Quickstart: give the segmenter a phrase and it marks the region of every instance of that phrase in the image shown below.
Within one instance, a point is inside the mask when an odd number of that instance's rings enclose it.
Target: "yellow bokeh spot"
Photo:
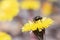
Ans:
[[[33,9],[34,10],[39,9],[41,4],[37,1],[23,1],[19,4],[21,4],[21,8],[24,9]]]
[[[42,9],[42,13],[47,16],[51,14],[52,10],[52,5],[50,3],[46,2],[45,2]]]
[[[0,40],[12,40],[11,36],[4,32],[0,32]]]
[[[4,0],[0,1],[0,21],[10,21],[18,14],[19,10],[19,6],[17,0]]]

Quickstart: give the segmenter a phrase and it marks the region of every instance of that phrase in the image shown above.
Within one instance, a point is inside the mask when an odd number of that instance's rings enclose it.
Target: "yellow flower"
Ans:
[[[51,25],[53,21],[51,20],[53,19],[48,18],[46,19],[42,22],[44,28],[48,28],[46,27],[50,26],[50,23]]]
[[[26,23],[22,29],[22,32],[27,31],[37,30],[36,29],[36,27],[34,27],[34,23],[30,21],[27,23]]]
[[[31,21],[24,25],[23,29],[22,27],[22,32],[33,31],[34,31],[38,29],[40,31],[42,31],[42,29],[47,28],[53,23],[53,20],[49,18],[44,18],[41,20],[39,20],[34,23],[35,22],[31,22]]]
[[[35,10],[40,8],[40,3],[37,1],[27,0],[29,1],[22,1],[21,4],[21,8],[24,9],[31,9]]]
[[[52,10],[52,5],[50,3],[46,2],[45,2],[43,6],[42,11],[43,14],[48,16],[49,15],[51,14]]]
[[[12,40],[11,36],[6,33],[2,32],[0,32],[0,40]]]
[[[17,0],[4,0],[0,1],[0,21],[11,21],[13,18],[14,17],[18,14],[19,8],[19,6]]]
[[[43,25],[41,21],[39,19],[36,24],[36,25],[39,30],[42,30],[43,29]]]

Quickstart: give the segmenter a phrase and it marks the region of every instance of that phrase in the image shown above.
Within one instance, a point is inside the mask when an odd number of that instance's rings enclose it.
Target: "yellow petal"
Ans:
[[[53,20],[49,18],[48,18],[42,22],[43,26],[43,28],[46,28],[50,26],[53,22]]]
[[[26,23],[22,29],[22,32],[28,31],[32,31],[31,30],[32,25],[33,25],[31,21],[27,22],[29,23]]]
[[[32,32],[33,31],[37,30],[37,27],[35,23],[34,22],[32,26],[31,27]]]

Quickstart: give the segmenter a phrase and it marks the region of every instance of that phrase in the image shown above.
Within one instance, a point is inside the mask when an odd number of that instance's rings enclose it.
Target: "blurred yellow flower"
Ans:
[[[36,23],[29,21],[31,22],[26,23],[22,29],[22,32],[33,31],[37,30],[38,28],[40,32],[41,31],[43,30],[41,29],[48,28],[53,22],[53,20],[49,18],[44,18],[41,20],[39,20],[35,22]]]
[[[40,3],[37,1],[27,0],[29,1],[22,1],[21,4],[21,8],[24,9],[31,9],[36,10],[40,8]]]
[[[0,1],[0,21],[11,21],[13,18],[14,17],[18,14],[19,8],[19,6],[17,0],[4,0]]]
[[[12,40],[11,36],[4,32],[0,32],[0,40]]]
[[[52,10],[52,5],[50,3],[46,2],[43,4],[42,12],[44,15],[48,15],[47,16],[51,14]]]

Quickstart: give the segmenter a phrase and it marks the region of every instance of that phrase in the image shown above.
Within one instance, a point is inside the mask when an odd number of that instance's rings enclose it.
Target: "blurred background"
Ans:
[[[20,6],[20,10],[19,12],[18,15],[13,18],[13,20],[11,22],[0,22],[0,31],[8,33],[9,35],[11,35],[12,38],[12,40],[38,40],[33,33],[30,32],[23,32],[21,30],[24,24],[28,22],[28,20],[33,20],[34,17],[36,17],[36,16],[49,17],[54,20],[54,22],[53,25],[51,25],[50,27],[46,29],[46,31],[45,31],[44,40],[60,40],[60,0],[31,0],[34,1],[40,4],[35,6],[38,6],[39,8],[36,8],[34,9],[34,6],[32,8],[24,8],[24,7]],[[21,2],[27,1],[28,2],[29,0],[18,0],[19,3],[22,5]],[[33,3],[31,3],[31,6],[32,4],[34,5]],[[28,6],[25,4],[25,6]],[[48,5],[48,7],[45,6]],[[44,9],[44,8],[46,8]],[[49,9],[49,8],[51,8]],[[28,3],[27,3],[28,4]],[[51,9],[51,10],[50,9]],[[49,11],[50,10],[50,11]]]

